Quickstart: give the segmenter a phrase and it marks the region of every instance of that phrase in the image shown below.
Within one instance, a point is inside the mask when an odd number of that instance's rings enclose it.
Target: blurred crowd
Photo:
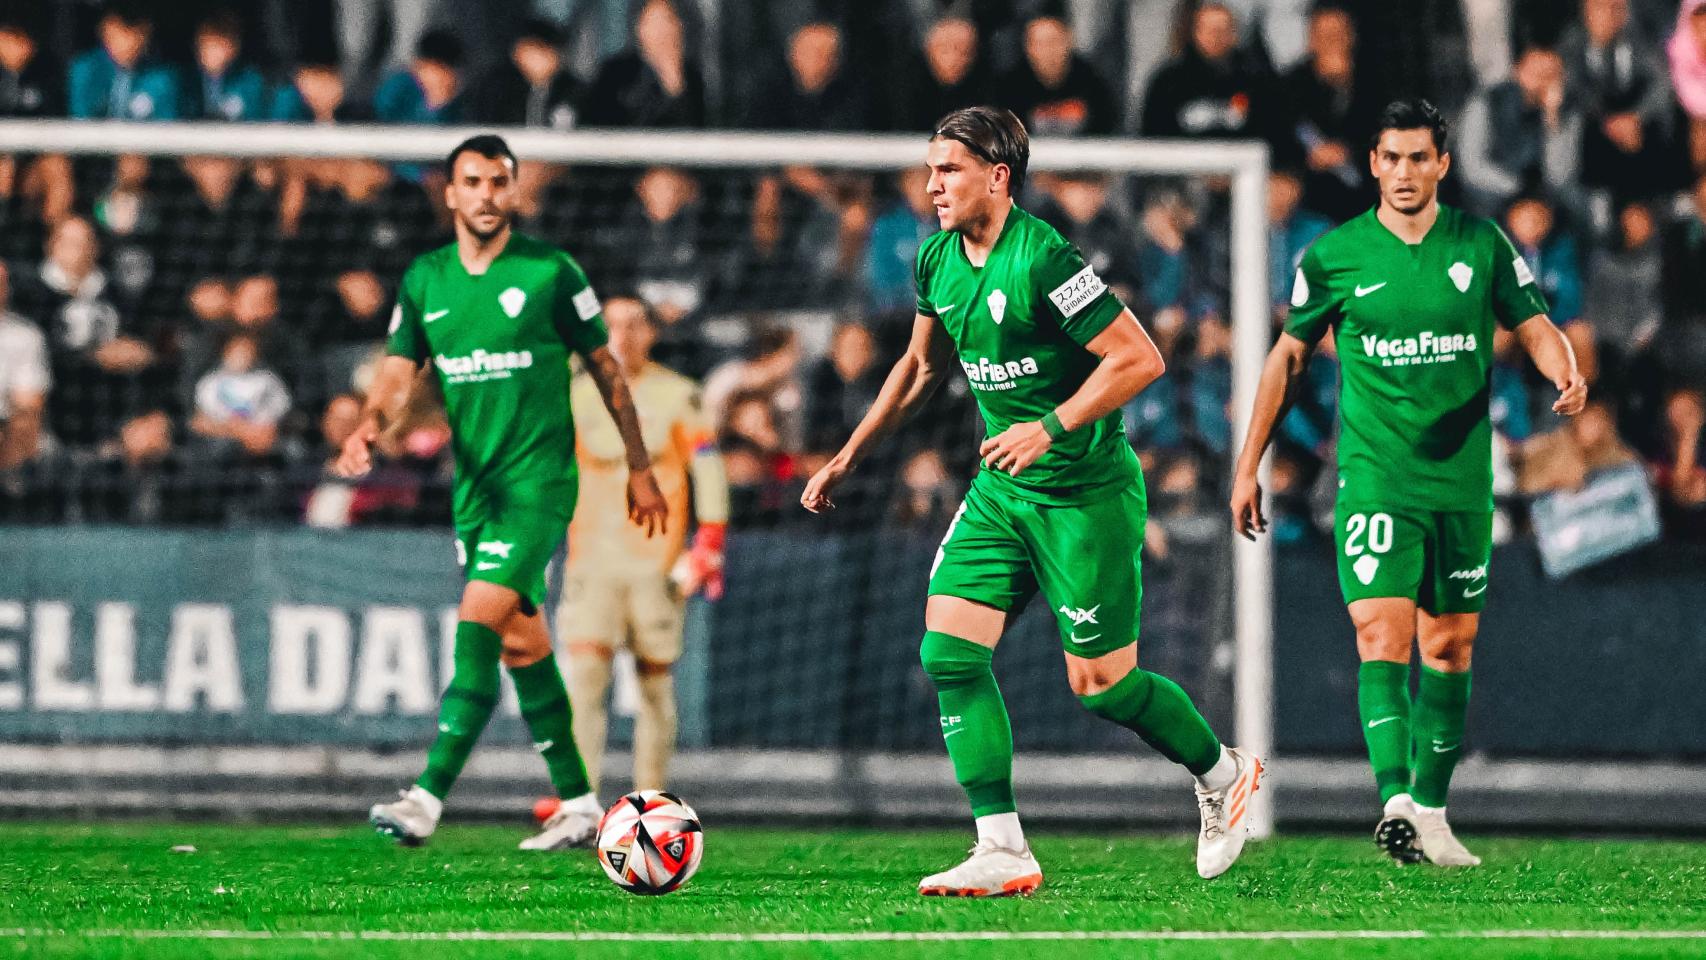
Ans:
[[[525,0],[454,5],[426,0],[254,0],[243,3],[42,0],[0,6],[0,117],[296,122],[915,132],[955,107],[990,101],[1016,110],[1036,136],[1114,135],[1263,139],[1271,147],[1269,287],[1277,324],[1297,259],[1312,240],[1373,201],[1365,154],[1373,115],[1396,95],[1429,95],[1454,119],[1446,201],[1499,220],[1530,265],[1595,386],[1589,413],[1563,424],[1549,412],[1550,393],[1501,334],[1493,390],[1502,532],[1520,531],[1528,497],[1581,486],[1596,469],[1634,461],[1648,465],[1673,537],[1706,538],[1706,28],[1706,0],[1225,0],[844,0]],[[34,156],[0,157],[0,522],[423,524],[448,516],[448,433],[429,384],[369,479],[339,482],[324,467],[354,425],[401,271],[412,256],[448,239],[434,166],[347,160]],[[631,292],[656,308],[660,360],[703,380],[728,461],[736,525],[791,524],[803,479],[839,445],[874,397],[911,324],[913,253],[935,227],[922,169],[863,176],[798,167],[725,171],[522,164],[522,226],[576,254],[603,293]],[[1076,172],[1033,175],[1022,203],[1066,233],[1157,337],[1170,371],[1125,410],[1128,434],[1148,467],[1158,537],[1218,534],[1230,437],[1228,194],[1216,180]],[[941,529],[975,464],[976,415],[963,383],[952,377],[936,404],[854,482],[842,502],[842,521]],[[1314,537],[1330,498],[1336,371],[1329,348],[1282,429],[1273,486],[1283,539]]]

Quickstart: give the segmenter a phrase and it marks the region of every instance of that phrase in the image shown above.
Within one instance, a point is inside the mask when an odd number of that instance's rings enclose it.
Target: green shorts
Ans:
[[[1018,611],[1039,588],[1057,622],[1063,649],[1073,655],[1092,659],[1133,644],[1139,633],[1141,590],[1141,554],[1147,511],[1143,486],[1139,482],[1110,493],[1106,499],[1083,505],[1051,506],[1013,497],[975,480],[943,539],[932,569],[927,594],[959,597],[1005,611]]]
[[[1491,511],[1450,512],[1413,509],[1377,509],[1339,504],[1335,510],[1335,539],[1339,582],[1346,603],[1369,598],[1412,598],[1422,610],[1432,614],[1481,612],[1486,600],[1492,532]]]
[[[503,507],[461,510],[456,519],[456,558],[468,581],[484,581],[508,587],[522,596],[522,611],[530,616],[545,603],[547,567],[565,538],[575,503],[575,492],[572,488],[565,497],[548,505],[507,503]]]

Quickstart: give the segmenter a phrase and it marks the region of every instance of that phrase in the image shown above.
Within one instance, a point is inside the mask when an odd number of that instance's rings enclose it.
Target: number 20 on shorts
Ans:
[[[1364,538],[1366,534],[1366,548],[1369,552],[1383,554],[1391,550],[1393,535],[1393,518],[1387,513],[1362,514],[1358,513],[1347,516],[1346,523],[1345,555],[1353,557],[1364,552]]]

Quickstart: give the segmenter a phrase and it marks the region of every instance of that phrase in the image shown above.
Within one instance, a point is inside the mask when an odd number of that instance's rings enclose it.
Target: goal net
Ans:
[[[370,373],[403,266],[449,236],[433,187],[444,154],[471,129],[6,123],[0,137],[23,169],[64,156],[83,216],[48,226],[22,190],[0,203],[0,254],[10,268],[14,309],[43,330],[53,379],[45,405],[44,454],[4,476],[0,523],[20,549],[69,550],[95,567],[62,588],[20,571],[0,617],[31,669],[0,729],[63,744],[245,745],[287,751],[268,760],[328,773],[300,750],[331,745],[359,753],[368,772],[408,769],[429,731],[437,688],[418,689],[444,656],[443,608],[454,600],[445,436],[425,397],[414,429],[366,486],[328,484],[324,465]],[[505,133],[522,162],[522,228],[579,258],[601,294],[643,297],[660,321],[656,359],[705,383],[735,501],[725,598],[693,605],[681,675],[682,777],[701,791],[732,779],[795,792],[778,803],[854,817],[959,815],[960,801],[941,750],[934,693],[917,660],[928,567],[974,467],[982,428],[963,378],[954,375],[926,412],[856,474],[830,517],[812,518],[797,507],[802,483],[856,424],[904,342],[913,317],[912,255],[933,227],[919,137],[665,133]],[[1047,140],[1036,143],[1024,205],[1061,229],[1140,317],[1169,355],[1170,374],[1124,410],[1129,435],[1145,464],[1150,493],[1141,662],[1183,684],[1223,736],[1266,755],[1272,748],[1272,594],[1268,546],[1233,542],[1224,515],[1229,464],[1272,329],[1265,148],[1246,144]],[[1067,690],[1053,621],[1036,601],[1017,620],[995,659],[1017,742],[1021,804],[1046,816],[1184,821],[1183,777],[1123,731],[1086,714]],[[223,435],[200,421],[217,404],[272,405],[265,430]],[[522,760],[471,767],[498,789],[535,774]],[[1272,828],[1270,789],[1251,808],[1259,833]],[[730,803],[754,813],[779,808],[747,795]],[[270,371],[267,390],[253,389],[243,370]],[[633,691],[617,683],[619,716]]]

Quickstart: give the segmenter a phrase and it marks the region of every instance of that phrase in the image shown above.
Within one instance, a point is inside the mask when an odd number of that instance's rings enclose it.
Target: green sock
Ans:
[[[569,799],[591,792],[590,782],[572,733],[572,716],[564,683],[553,654],[531,665],[510,669],[523,716],[535,746],[545,760],[553,784],[560,798]]]
[[[933,631],[925,633],[920,654],[924,669],[938,691],[941,730],[957,779],[969,798],[975,817],[1016,811],[1012,782],[1013,743],[1008,715],[992,670],[993,649],[959,638]]]
[[[1131,730],[1168,759],[1183,765],[1196,777],[1207,773],[1220,757],[1221,743],[1184,690],[1168,678],[1136,668],[1108,690],[1079,698],[1086,709]]]
[[[499,672],[502,641],[496,632],[481,624],[464,621],[458,623],[454,640],[452,677],[441,699],[437,736],[429,750],[427,768],[416,784],[443,800],[459,775],[497,703],[500,683]]]
[[[1359,714],[1370,761],[1383,804],[1394,796],[1411,791],[1411,701],[1409,691],[1410,664],[1385,661],[1367,661],[1360,665],[1358,673],[1358,697]]]
[[[1416,803],[1430,807],[1446,806],[1449,785],[1456,763],[1461,755],[1471,683],[1471,672],[1447,673],[1424,666],[1418,688],[1416,708],[1413,715],[1414,788],[1412,794]]]

